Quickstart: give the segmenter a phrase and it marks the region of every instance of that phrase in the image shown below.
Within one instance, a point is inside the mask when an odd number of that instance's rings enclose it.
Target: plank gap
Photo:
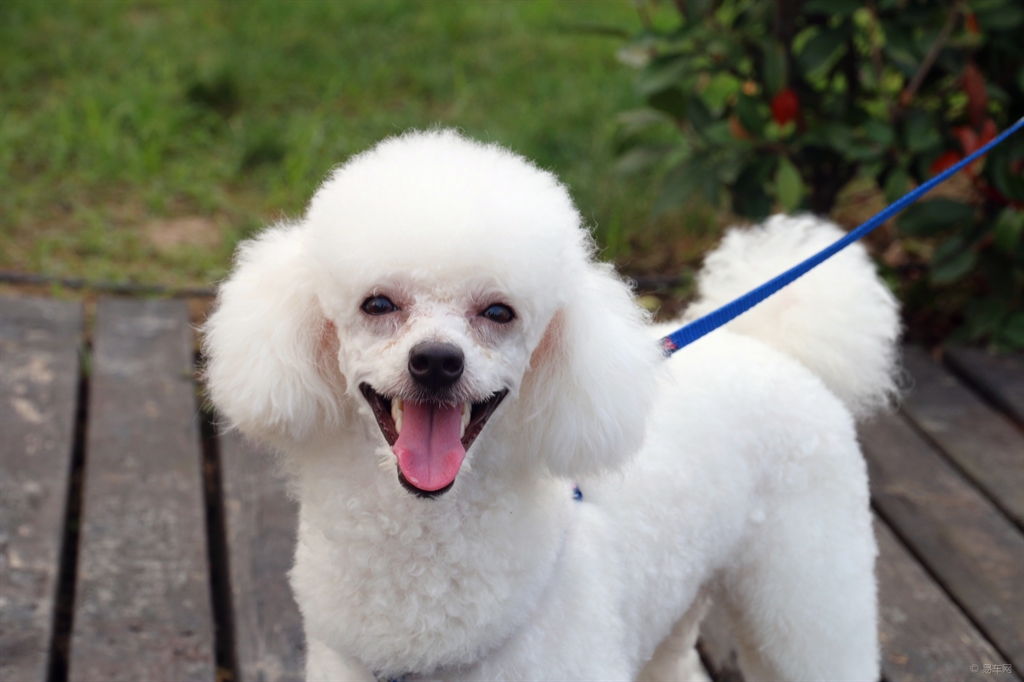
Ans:
[[[941,365],[950,371],[955,376],[974,391],[975,395],[987,405],[1006,417],[1015,426],[1024,433],[1024,421],[1019,413],[1010,402],[975,372],[955,353],[944,350],[941,356]]]
[[[919,552],[911,540],[905,535],[897,521],[887,514],[884,508],[872,497],[870,504],[871,508],[892,532],[904,549],[911,554],[925,572],[960,612],[982,635],[991,647],[1002,657],[1003,661],[1011,661],[1012,657],[998,644],[984,623],[975,618],[971,611],[956,595],[946,582],[930,565],[926,556]]]
[[[214,626],[215,648],[216,682],[236,682],[239,678],[234,632],[235,628],[231,594],[230,571],[220,459],[220,450],[215,416],[200,393],[199,398],[199,418],[203,465],[209,567]],[[197,354],[196,367],[201,367],[202,361]]]
[[[901,409],[899,415],[915,434],[923,440],[976,492],[998,511],[1000,515],[1016,528],[1024,533],[1024,525],[1015,516],[1005,503],[988,491],[985,486],[980,485],[976,478],[967,470],[944,448],[940,442],[918,424],[914,418]]]
[[[71,636],[73,625],[80,524],[81,517],[88,422],[89,388],[89,359],[91,352],[90,341],[86,338],[81,346],[70,474],[69,478],[59,565],[57,596],[54,608],[54,628],[50,646],[47,682],[67,682]]]

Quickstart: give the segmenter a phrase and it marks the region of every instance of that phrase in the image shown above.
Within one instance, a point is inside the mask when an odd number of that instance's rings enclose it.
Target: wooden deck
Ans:
[[[0,681],[127,680],[301,680],[303,641],[299,616],[284,577],[291,563],[296,509],[273,472],[271,461],[234,436],[218,437],[210,417],[201,411],[195,378],[195,342],[185,303],[177,300],[100,299],[88,333],[80,304],[35,298],[0,298]],[[884,679],[889,681],[998,679],[1016,681],[1024,668],[1024,357],[994,357],[969,348],[947,351],[941,364],[920,349],[906,349],[906,367],[915,383],[901,411],[864,425],[860,432],[869,464],[878,541]],[[739,680],[727,634],[713,618],[706,626],[699,649],[714,680]]]

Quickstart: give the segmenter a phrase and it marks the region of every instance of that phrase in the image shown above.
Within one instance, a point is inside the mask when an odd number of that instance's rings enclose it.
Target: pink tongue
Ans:
[[[401,432],[393,447],[402,474],[414,486],[425,491],[434,491],[443,488],[453,482],[458,473],[466,454],[460,438],[461,417],[462,413],[461,404],[450,407],[406,401],[404,407]]]

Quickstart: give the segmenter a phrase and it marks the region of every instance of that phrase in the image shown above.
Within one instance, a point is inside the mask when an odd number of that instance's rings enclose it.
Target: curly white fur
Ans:
[[[896,396],[896,341],[900,332],[898,303],[886,285],[875,276],[875,268],[859,242],[846,248],[828,261],[730,323],[729,330],[754,337],[801,361],[821,378],[832,391],[846,403],[855,416],[866,416],[885,406]],[[687,311],[688,319],[707,314],[829,246],[843,235],[839,228],[810,216],[775,216],[755,228],[730,230],[717,250],[708,255],[698,280],[700,297]]]
[[[447,130],[393,137],[338,168],[317,192],[303,220],[271,229],[243,246],[204,332],[210,396],[225,418],[247,435],[272,442],[282,453],[302,508],[292,579],[309,641],[308,679],[637,679],[671,667],[651,658],[689,648],[709,593],[723,600],[735,622],[748,679],[878,679],[874,555],[865,468],[855,438],[851,409],[863,414],[891,390],[896,311],[860,249],[838,258],[790,291],[664,362],[654,340],[668,329],[652,327],[633,302],[629,288],[609,267],[594,262],[594,247],[567,192],[554,177],[498,146],[477,144]],[[390,397],[409,394],[409,349],[423,340],[455,344],[465,354],[465,370],[456,387],[461,400],[476,402],[504,389],[510,391],[467,454],[451,490],[432,500],[413,496],[398,482],[395,457],[359,388],[363,383]],[[758,231],[728,236],[701,280],[702,309],[723,301],[834,236],[836,228],[810,218],[776,218]],[[399,309],[378,318],[360,309],[371,296],[388,296]],[[515,310],[515,321],[498,325],[480,314],[497,301]],[[573,502],[571,481],[579,481],[585,499]]]

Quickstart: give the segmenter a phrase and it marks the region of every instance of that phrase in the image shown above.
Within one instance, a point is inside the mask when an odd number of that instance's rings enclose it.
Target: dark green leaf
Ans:
[[[745,166],[746,154],[728,154],[730,155],[720,156],[715,160],[716,176],[723,185],[730,185],[734,183]]]
[[[905,234],[913,236],[930,236],[952,228],[970,223],[974,217],[974,211],[971,206],[949,199],[942,198],[919,202],[902,213],[898,220],[899,229]]]
[[[777,163],[778,157],[774,155],[760,155],[751,163],[744,168],[731,189],[732,208],[735,213],[754,220],[761,220],[770,214],[772,207],[772,202],[765,190],[766,185],[771,177]]]
[[[687,99],[687,109],[689,122],[699,131],[706,130],[715,120],[699,96],[692,94]]]
[[[703,176],[699,180],[699,188],[702,196],[707,203],[713,206],[718,204],[722,187],[715,175],[708,174]]]
[[[750,182],[755,183],[762,188],[770,179],[777,166],[779,157],[773,154],[762,154],[757,156],[753,162],[748,166],[744,176],[748,178]]]
[[[651,168],[663,160],[671,148],[663,145],[645,145],[632,148],[617,159],[615,165],[616,172],[627,175],[641,172]]]
[[[844,26],[832,29],[827,29],[811,38],[797,59],[803,73],[807,76],[816,74],[827,66],[831,65],[838,59],[840,52],[846,48],[846,42],[849,32]]]
[[[705,44],[704,49],[707,55],[713,60],[718,63],[727,64],[734,64],[744,57],[745,53],[744,46],[735,40],[736,36],[726,33],[716,33],[713,38]]]
[[[762,188],[748,191],[735,191],[731,193],[733,211],[738,215],[757,221],[767,218],[772,213],[772,203],[770,198]]]
[[[1024,174],[1014,173],[1011,169],[1011,164],[1015,161],[1024,161],[1024,135],[1018,134],[1008,140],[1002,145],[993,150],[988,156],[985,167],[985,174],[999,192],[1011,199],[1018,201],[1024,201]]]
[[[858,171],[864,178],[877,179],[878,175],[884,170],[885,165],[883,161],[877,158],[876,160],[862,164]]]
[[[802,10],[804,14],[825,14],[823,15],[846,17],[850,16],[864,4],[856,0],[811,0],[803,5]]]
[[[849,155],[853,153],[856,147],[853,129],[839,122],[829,122],[822,126],[820,131],[824,142],[828,146],[844,155]]]
[[[1005,345],[1014,350],[1019,350],[1024,349],[1024,312],[1017,312],[1009,316],[999,333],[999,340]]]
[[[699,20],[713,8],[714,4],[711,0],[688,0],[690,1],[677,6],[682,14],[688,21],[695,22]]]
[[[926,112],[918,110],[907,116],[904,128],[906,144],[910,151],[917,153],[939,146],[942,141],[932,116]]]
[[[968,248],[937,264],[933,264],[930,273],[930,279],[932,283],[941,285],[955,282],[961,279],[972,271],[977,261],[977,252],[972,249]]]
[[[657,60],[644,69],[637,82],[638,92],[643,96],[648,96],[677,85],[687,74],[691,68],[692,60],[688,55],[675,55],[670,58]]]
[[[622,112],[616,118],[618,125],[618,134],[625,136],[632,135],[659,126],[671,124],[671,119],[661,112],[645,108]]]
[[[666,113],[678,120],[682,120],[686,118],[686,97],[679,88],[673,87],[650,95],[647,99],[648,104],[652,108]]]
[[[744,128],[749,132],[757,136],[762,134],[766,120],[759,110],[758,101],[745,95],[740,95],[735,108],[735,112]]]
[[[788,67],[786,51],[783,46],[773,41],[765,48],[763,70],[764,85],[769,95],[773,96],[786,87],[788,80]]]
[[[946,263],[954,259],[964,251],[969,249],[969,244],[962,235],[957,234],[938,245],[929,261],[932,267]]]
[[[709,141],[721,148],[731,148],[741,146],[750,146],[749,142],[737,139],[733,134],[727,121],[717,121],[707,126],[704,131],[705,135]]]
[[[986,11],[979,11],[976,15],[979,23],[983,29],[993,31],[1005,31],[1017,28],[1024,22],[1024,8],[1015,3],[1008,3],[1003,6]]]
[[[985,85],[988,96],[990,100],[997,101],[1004,104],[1009,104],[1011,100],[1009,93],[1005,90],[997,83],[991,80],[989,80]]]
[[[900,70],[906,77],[911,77],[915,74],[919,67],[919,62],[915,56],[909,51],[902,48],[890,45],[886,45],[883,49],[883,52],[890,62]]]
[[[864,129],[866,134],[870,139],[887,148],[891,146],[895,137],[894,129],[888,124],[877,120],[872,119],[864,123]]]
[[[859,161],[869,161],[878,159],[885,151],[885,148],[876,143],[862,139],[855,138],[845,154],[848,159]]]
[[[894,168],[889,174],[885,183],[885,188],[886,198],[889,203],[892,203],[907,193],[909,177],[905,170],[898,168]]]
[[[663,113],[649,108],[622,112],[616,119],[617,125],[613,139],[613,148],[616,155],[620,156],[633,148],[646,145],[664,137],[666,133],[673,134],[676,129],[675,122],[671,117]]]
[[[993,241],[996,247],[1006,254],[1012,256],[1017,250],[1018,245],[1024,232],[1024,212],[1007,205],[998,216],[993,232]]]

